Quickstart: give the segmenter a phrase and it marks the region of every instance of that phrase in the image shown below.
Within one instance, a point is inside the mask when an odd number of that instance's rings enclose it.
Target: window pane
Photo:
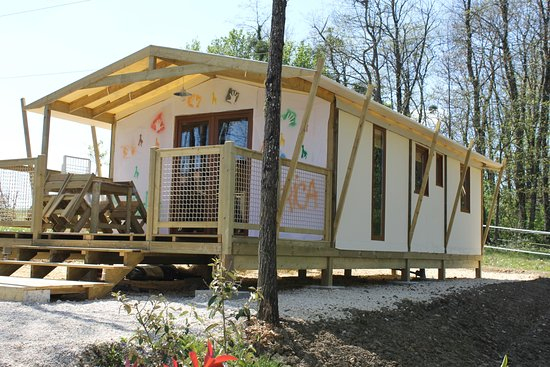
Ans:
[[[218,142],[219,144],[223,144],[227,141],[233,141],[236,146],[247,148],[248,146],[248,121],[245,119],[241,119],[237,120],[232,120],[220,121],[219,127]]]
[[[461,192],[461,211],[466,213],[470,213],[470,168],[468,167],[465,177]],[[464,169],[464,165],[462,164],[461,163],[460,170],[461,176]]]
[[[416,145],[415,164],[415,188],[414,192],[418,194],[420,193],[421,186],[424,173],[427,167],[428,153],[428,149],[419,145]],[[425,191],[424,196],[429,196],[429,180],[428,180]]]
[[[444,186],[443,162],[443,155],[440,154],[436,154],[436,185],[442,187]]]
[[[371,239],[376,240],[384,240],[385,220],[385,143],[385,130],[375,126],[373,132],[372,172],[372,189],[371,228]]]

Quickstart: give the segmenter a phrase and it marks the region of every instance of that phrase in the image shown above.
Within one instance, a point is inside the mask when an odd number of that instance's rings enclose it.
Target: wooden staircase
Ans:
[[[46,245],[18,245],[11,247],[4,247],[2,251],[3,257],[0,261],[0,299],[18,301],[48,301],[50,295],[79,295],[89,299],[101,298],[109,294],[116,285],[136,266],[144,259],[144,255],[139,249],[59,247]],[[31,294],[39,294],[39,299],[34,299]]]

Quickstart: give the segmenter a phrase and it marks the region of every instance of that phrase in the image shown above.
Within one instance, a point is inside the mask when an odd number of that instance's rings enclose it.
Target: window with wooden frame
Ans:
[[[424,172],[426,171],[429,151],[427,148],[417,144],[415,154],[415,186],[414,193],[419,194],[421,188]],[[425,190],[424,196],[429,196],[429,178]]]
[[[385,194],[386,172],[386,130],[377,126],[373,126],[373,133],[372,167],[372,189],[371,212],[371,240],[384,240],[385,234]]]
[[[468,167],[466,171],[466,173],[462,187],[461,192],[461,212],[468,213],[470,213],[471,204],[470,179],[470,168]],[[460,169],[460,173],[461,177],[464,170],[464,166],[465,165],[461,164]]]
[[[444,175],[443,170],[444,162],[443,155],[438,153],[436,153],[436,186],[443,187],[444,185]]]

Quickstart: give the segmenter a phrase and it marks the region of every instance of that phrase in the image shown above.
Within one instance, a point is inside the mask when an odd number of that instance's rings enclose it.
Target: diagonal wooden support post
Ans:
[[[502,179],[503,174],[507,161],[508,160],[504,159],[501,166],[495,188],[489,213],[487,218],[486,225],[483,235],[482,239],[481,248],[482,254],[486,242],[488,237],[488,234],[493,215],[496,205]]]
[[[337,206],[333,228],[333,238],[336,238],[337,233],[346,198],[349,185],[354,167],[360,141],[361,141],[363,129],[369,104],[371,100],[374,87],[373,85],[369,85],[366,92],[361,114],[355,135],[354,141],[350,155],[346,172]]]
[[[29,132],[28,121],[27,113],[26,108],[26,103],[25,98],[21,98],[21,108],[23,125],[25,138],[25,142],[27,157],[30,158],[32,157],[30,138]]]
[[[408,248],[410,252],[415,229],[422,203],[426,190],[431,166],[433,158],[435,154],[435,149],[440,129],[440,121],[438,121],[433,135],[431,144],[429,150],[427,163],[423,175],[420,190],[418,196],[418,198],[412,220],[411,221],[408,236]]]
[[[465,159],[463,163],[464,168],[461,174],[457,189],[453,206],[449,222],[447,226],[447,230],[445,236],[445,254],[447,251],[448,244],[453,226],[457,208],[465,178],[469,167],[469,163],[474,144],[473,138],[469,143],[468,150]]]
[[[316,69],[309,94],[304,114],[302,119],[298,136],[294,149],[292,158],[287,175],[278,207],[277,218],[277,227],[280,228],[280,226],[285,205],[287,199],[290,191],[291,184],[293,180],[298,162],[298,160],[310,117],[318,87],[319,82],[324,65],[324,57],[320,57],[317,61]]]

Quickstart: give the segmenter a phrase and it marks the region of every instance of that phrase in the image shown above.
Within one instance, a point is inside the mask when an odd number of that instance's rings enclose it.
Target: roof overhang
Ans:
[[[28,111],[42,113],[45,106],[49,105],[53,116],[90,125],[109,128],[114,123],[134,113],[171,97],[184,86],[189,89],[215,78],[229,79],[264,87],[268,63],[257,61],[157,46],[148,46],[87,76],[25,106]],[[428,146],[433,136],[432,130],[378,103],[370,102],[367,119],[371,121]],[[317,96],[331,102],[336,101],[338,108],[358,116],[364,100],[364,96],[324,76],[320,80]],[[282,70],[282,89],[297,92],[309,93],[315,70],[285,66]],[[465,157],[467,150],[461,145],[440,135],[437,150],[460,159]],[[472,156],[472,165],[495,170],[500,169],[501,165],[475,152]]]

